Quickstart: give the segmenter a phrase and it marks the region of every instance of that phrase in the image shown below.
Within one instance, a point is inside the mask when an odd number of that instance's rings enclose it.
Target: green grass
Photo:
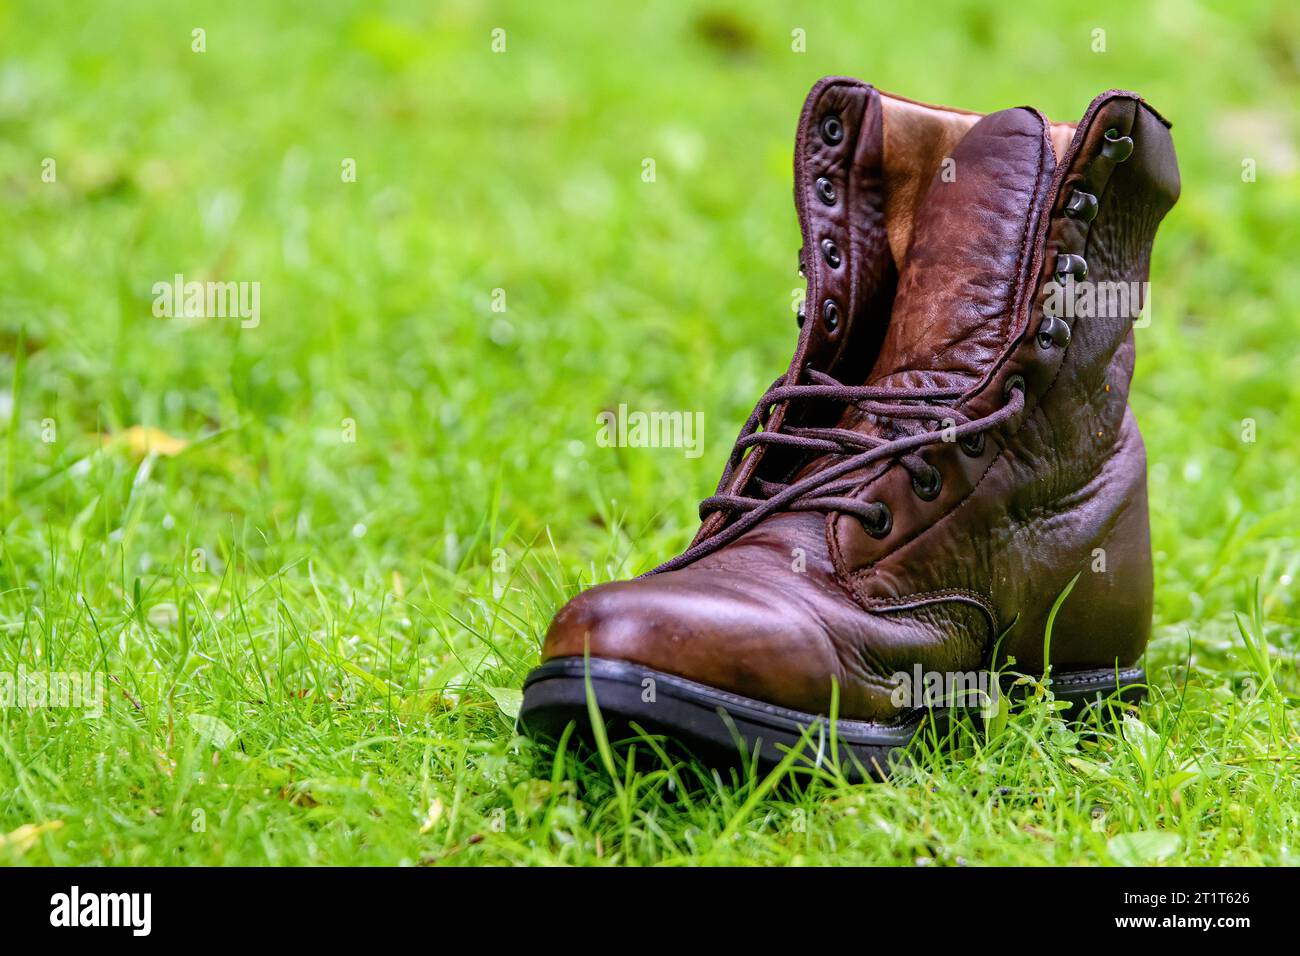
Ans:
[[[1120,1],[1037,14],[1017,4],[876,5],[715,2],[703,16],[680,7],[468,3],[113,4],[75,7],[0,0],[0,672],[101,670],[111,675],[101,718],[68,708],[0,709],[0,862],[118,864],[829,863],[1294,864],[1300,827],[1296,659],[1300,444],[1296,101],[1300,91],[1300,13],[1294,5],[1162,3],[1147,13]],[[584,585],[645,570],[685,546],[740,422],[792,351],[797,228],[789,193],[792,131],[807,86],[827,72],[857,75],[905,95],[987,111],[1026,102],[1071,119],[1103,88],[1134,87],[1174,121],[1184,189],[1154,251],[1151,327],[1140,330],[1134,406],[1148,442],[1157,574],[1152,701],[1118,731],[1080,738],[1040,699],[988,734],[965,728],[952,749],[922,748],[915,765],[887,786],[851,787],[829,774],[786,781],[722,778],[659,758],[647,743],[611,758],[550,757],[514,734],[510,712],[552,612]],[[618,404],[705,412],[705,454],[597,447],[596,414]],[[151,286],[174,275],[261,283],[261,325],[154,318]],[[143,453],[130,428],[151,427],[189,443],[177,454]],[[807,53],[790,52],[792,29],[806,29]],[[206,53],[191,52],[193,28],[206,29]],[[356,160],[357,182],[341,182],[343,159]],[[506,29],[506,53],[490,52],[496,27]]]

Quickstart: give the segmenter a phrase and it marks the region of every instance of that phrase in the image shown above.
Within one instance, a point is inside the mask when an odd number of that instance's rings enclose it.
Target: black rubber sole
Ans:
[[[557,741],[571,721],[582,739],[592,741],[585,664],[589,664],[591,687],[607,737],[614,742],[644,733],[669,739],[708,765],[738,766],[751,759],[762,771],[774,767],[792,750],[800,748],[803,765],[824,766],[833,757],[830,724],[826,717],[776,706],[625,661],[571,657],[552,660],[531,671],[526,679],[519,723],[524,732],[535,739]],[[891,723],[839,719],[833,746],[845,774],[854,779],[884,779],[928,719],[942,735],[948,721],[959,712],[980,713],[976,707],[935,707],[912,710]],[[1088,709],[1110,699],[1132,704],[1145,698],[1145,673],[1139,668],[1054,673],[1051,687],[1056,700],[1070,703],[1066,718],[1082,721]],[[1004,690],[1014,699],[1019,688]]]

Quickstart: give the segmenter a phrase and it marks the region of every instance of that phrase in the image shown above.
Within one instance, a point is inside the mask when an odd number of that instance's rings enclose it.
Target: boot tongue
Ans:
[[[1003,352],[1013,333],[1016,287],[1030,250],[1032,228],[1045,197],[1055,162],[1042,115],[1024,107],[989,114],[975,123],[940,165],[915,213],[912,237],[902,266],[886,335],[866,384],[879,387],[965,390],[976,383]],[[880,420],[854,405],[847,406],[837,426],[893,440],[928,425],[923,420]],[[823,470],[834,457],[820,457],[808,463],[795,479]]]
[[[912,241],[901,272],[888,330],[868,384],[890,387],[966,388],[977,383],[1006,347],[1015,330],[1014,299],[1029,250],[1032,230],[1053,171],[1054,159],[1043,116],[1025,107],[990,114],[972,126],[937,172],[917,213]]]

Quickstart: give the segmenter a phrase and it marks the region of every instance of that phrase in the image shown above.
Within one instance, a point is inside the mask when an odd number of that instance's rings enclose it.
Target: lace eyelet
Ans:
[[[1009,377],[1005,382],[1003,388],[1004,397],[1009,398],[1013,390],[1025,391],[1025,381],[1023,377],[1017,374]]]
[[[832,146],[839,144],[844,139],[844,126],[839,116],[835,114],[828,114],[821,120],[820,127],[821,137],[826,144]]]
[[[1098,201],[1095,195],[1076,189],[1071,195],[1064,208],[1064,216],[1085,223],[1090,223],[1096,216],[1098,209]]]
[[[829,178],[823,176],[816,179],[815,188],[819,198],[826,206],[833,206],[837,198],[837,193],[833,184]]]
[[[1067,277],[1071,277],[1077,281],[1082,281],[1086,279],[1088,274],[1088,263],[1080,254],[1057,254],[1054,270],[1056,281],[1063,286]]]
[[[1134,142],[1131,137],[1123,136],[1117,128],[1110,128],[1104,132],[1104,141],[1102,148],[1102,154],[1113,162],[1122,163],[1130,157],[1134,148]]]
[[[926,482],[922,483],[914,475],[912,479],[913,489],[918,498],[924,501],[932,501],[937,498],[942,488],[942,473],[932,465],[929,470],[929,476]]]
[[[872,507],[873,518],[861,518],[862,525],[867,534],[874,538],[879,539],[886,537],[892,528],[892,515],[888,506],[881,502],[873,502]]]
[[[839,268],[842,262],[842,257],[839,248],[833,240],[827,238],[822,240],[821,247],[824,259],[829,266],[833,269]]]
[[[839,322],[839,308],[835,300],[827,299],[824,303],[822,311],[822,315],[823,321],[829,331],[833,332],[837,329]]]
[[[1055,347],[1063,348],[1068,345],[1071,338],[1071,327],[1059,317],[1046,315],[1037,332],[1037,340],[1039,347],[1045,350]]]
[[[958,443],[963,453],[969,457],[976,458],[982,455],[985,447],[985,435],[982,431],[969,435],[965,435],[958,439]]]

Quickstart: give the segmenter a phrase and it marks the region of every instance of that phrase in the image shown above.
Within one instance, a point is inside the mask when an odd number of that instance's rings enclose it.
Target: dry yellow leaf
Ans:
[[[28,851],[36,842],[41,835],[61,829],[64,825],[62,820],[53,820],[39,824],[26,824],[18,828],[7,835],[0,833],[0,850],[8,851],[16,855],[21,855]]]
[[[141,458],[151,453],[167,457],[174,457],[186,449],[190,443],[186,440],[174,437],[155,427],[135,425],[130,427],[114,436],[105,436],[105,443],[122,442],[133,455]]]
[[[435,798],[430,806],[425,819],[418,831],[422,834],[426,834],[434,829],[444,812],[444,805],[440,799]]]

